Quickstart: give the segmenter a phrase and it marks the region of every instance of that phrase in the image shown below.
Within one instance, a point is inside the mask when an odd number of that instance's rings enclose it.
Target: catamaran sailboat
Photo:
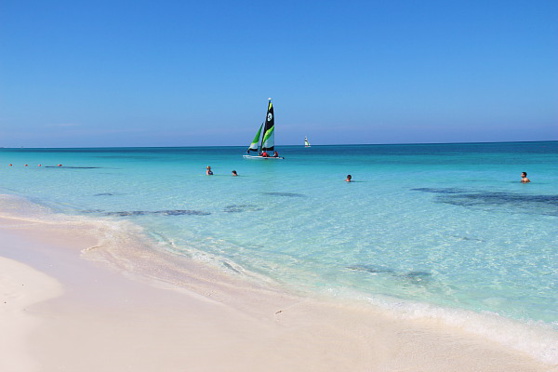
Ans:
[[[271,159],[285,159],[279,156],[275,150],[274,141],[274,112],[271,98],[269,98],[267,112],[265,121],[261,125],[247,151],[248,154],[242,156],[247,159],[262,159],[266,160]],[[250,155],[251,152],[257,152],[259,155]]]
[[[305,135],[304,142],[304,147],[311,147],[311,145],[306,136]]]

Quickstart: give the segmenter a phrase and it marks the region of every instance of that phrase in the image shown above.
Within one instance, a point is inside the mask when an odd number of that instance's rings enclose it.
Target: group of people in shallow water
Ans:
[[[528,179],[527,174],[526,172],[522,172],[521,175],[521,183],[527,183],[531,182],[529,178]],[[213,170],[212,172],[211,166],[207,166],[206,169],[206,175],[213,175]],[[345,180],[347,182],[352,182],[352,175],[348,174]],[[232,170],[232,176],[238,176],[237,172],[236,170]]]
[[[59,167],[62,167],[62,164],[58,164],[55,166]],[[12,167],[14,165],[11,163],[7,165],[10,166],[8,167]],[[24,164],[24,167],[28,167],[29,166],[28,164]],[[41,167],[42,167],[42,164],[39,164],[36,166]]]
[[[212,175],[214,174],[211,168],[211,166],[207,166],[206,169],[206,175]],[[347,175],[346,182],[350,182],[352,181],[352,177],[351,175]],[[236,170],[232,170],[231,174],[233,175],[231,176],[238,176],[238,174]]]
[[[211,166],[207,166],[206,169],[206,175],[213,175],[213,170],[212,172]],[[232,170],[232,176],[238,176],[238,174],[236,170]]]
[[[522,172],[521,175],[521,183],[527,183],[531,182],[529,178],[528,179],[527,174],[526,172]],[[352,182],[352,175],[348,174],[345,180],[347,182]]]

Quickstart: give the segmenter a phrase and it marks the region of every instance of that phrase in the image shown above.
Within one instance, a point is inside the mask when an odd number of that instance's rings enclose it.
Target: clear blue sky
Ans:
[[[314,144],[558,140],[558,0],[453,0],[283,1],[163,1],[1,0],[0,5],[0,147],[182,146],[205,145],[248,145],[264,117],[268,96],[274,99],[278,144],[300,144],[306,134]]]

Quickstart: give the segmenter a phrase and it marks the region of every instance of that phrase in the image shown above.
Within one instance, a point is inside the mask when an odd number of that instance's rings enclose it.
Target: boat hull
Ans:
[[[258,160],[281,160],[285,158],[283,157],[265,157],[257,155],[243,155],[244,160],[245,159]]]

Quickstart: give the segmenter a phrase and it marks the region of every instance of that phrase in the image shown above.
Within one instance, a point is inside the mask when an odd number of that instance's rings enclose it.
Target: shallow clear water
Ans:
[[[63,213],[129,220],[142,226],[171,250],[189,256],[215,260],[228,270],[235,266],[267,276],[294,290],[319,292],[341,297],[356,296],[374,301],[387,298],[444,308],[496,313],[504,317],[527,322],[537,321],[556,326],[558,317],[558,142],[510,143],[285,147],[279,149],[286,160],[242,160],[242,148],[0,149],[0,193],[19,195]],[[521,171],[527,171],[532,182],[524,185],[519,182]],[[216,175],[205,176],[206,165],[211,165]],[[348,173],[355,182],[343,182]],[[233,169],[238,171],[239,177],[230,176]]]

